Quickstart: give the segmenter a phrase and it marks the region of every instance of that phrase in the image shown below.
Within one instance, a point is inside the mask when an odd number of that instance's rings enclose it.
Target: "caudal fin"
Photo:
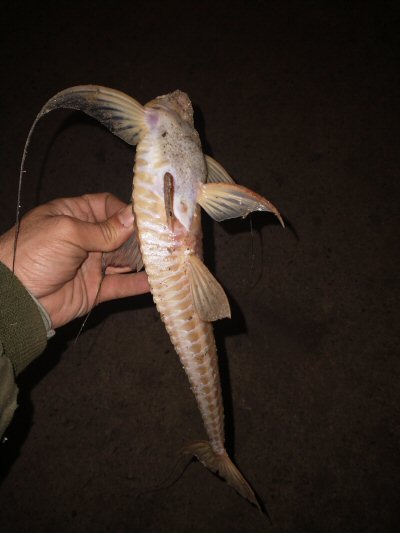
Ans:
[[[218,455],[213,451],[209,442],[205,441],[195,441],[185,446],[182,451],[184,455],[193,455],[206,467],[213,472],[218,474],[222,478],[242,496],[257,507],[261,512],[261,509],[254,492],[248,483],[238,469],[233,463],[226,452]]]

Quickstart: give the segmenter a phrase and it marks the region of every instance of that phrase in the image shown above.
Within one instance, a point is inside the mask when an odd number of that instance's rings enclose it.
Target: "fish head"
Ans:
[[[152,146],[153,162],[155,169],[155,191],[164,198],[164,183],[165,175],[169,175],[169,197],[165,201],[172,209],[173,216],[189,231],[197,208],[197,200],[200,184],[205,182],[207,174],[206,166],[199,136],[194,127],[193,108],[188,95],[179,89],[169,94],[157,97],[145,106],[148,129],[148,143]]]
[[[180,119],[188,123],[192,126],[194,125],[193,114],[193,108],[190,100],[188,96],[185,92],[176,89],[174,92],[160,96],[147,103],[145,107],[150,109],[163,110],[170,112],[176,113]]]

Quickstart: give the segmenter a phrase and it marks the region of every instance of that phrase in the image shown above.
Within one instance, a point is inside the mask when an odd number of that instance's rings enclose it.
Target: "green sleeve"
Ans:
[[[55,333],[51,330],[51,325],[48,315],[39,303],[29,293],[18,279],[5,265],[0,262],[0,437],[10,421],[17,405],[16,400],[18,389],[14,378],[34,359],[43,352],[47,344],[47,339]]]
[[[0,439],[10,422],[17,407],[17,402],[18,388],[15,382],[13,369],[10,360],[3,355],[2,346],[0,342]]]

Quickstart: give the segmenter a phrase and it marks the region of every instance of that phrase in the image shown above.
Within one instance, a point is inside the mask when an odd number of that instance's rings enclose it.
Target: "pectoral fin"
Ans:
[[[41,117],[52,110],[59,108],[65,108],[78,110],[83,112],[96,119],[110,130],[114,134],[129,144],[133,145],[137,144],[142,133],[147,128],[144,120],[145,114],[144,107],[135,100],[122,92],[106,87],[94,85],[83,85],[65,89],[54,96],[46,103],[40,112],[35,122]]]
[[[229,303],[226,295],[222,287],[200,259],[194,255],[188,257],[188,274],[191,292],[196,311],[202,320],[209,322],[231,316]]]
[[[143,263],[136,232],[131,235],[131,236],[125,243],[116,250],[102,254],[102,268],[103,274],[108,266],[119,267],[128,267],[133,271],[139,271],[143,268]]]
[[[259,211],[268,211],[274,213],[277,217],[284,228],[284,223],[278,210],[267,199],[245,187],[232,183],[207,183],[201,185],[199,196],[197,201],[202,207],[214,220],[221,221],[227,219],[239,217],[246,217],[250,212]]]
[[[215,160],[209,156],[206,155],[205,158],[207,166],[208,173],[207,178],[207,183],[217,183],[221,182],[228,183],[234,183],[234,181],[229,175],[223,167]]]

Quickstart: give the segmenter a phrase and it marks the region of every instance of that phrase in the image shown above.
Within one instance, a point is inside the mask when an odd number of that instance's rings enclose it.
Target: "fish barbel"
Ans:
[[[82,111],[98,120],[116,135],[131,145],[137,145],[134,172],[132,201],[135,218],[135,233],[117,253],[104,254],[103,267],[127,260],[133,269],[140,270],[143,265],[147,273],[152,296],[188,378],[202,417],[208,439],[192,442],[184,447],[183,453],[193,455],[208,468],[222,477],[240,494],[258,507],[256,496],[248,483],[228,456],[224,446],[224,416],[216,349],[212,326],[213,321],[230,316],[229,302],[223,289],[202,261],[201,207],[216,221],[247,215],[254,211],[269,211],[275,214],[283,225],[279,212],[269,201],[252,191],[235,183],[225,170],[211,157],[203,155],[198,134],[194,127],[192,106],[187,94],[178,91],[158,97],[144,106],[122,92],[95,85],[84,85],[70,88],[60,92],[48,101],[38,115],[28,135],[27,146],[36,123],[44,115],[55,108],[69,108]],[[21,168],[21,177],[26,152],[25,148]]]

